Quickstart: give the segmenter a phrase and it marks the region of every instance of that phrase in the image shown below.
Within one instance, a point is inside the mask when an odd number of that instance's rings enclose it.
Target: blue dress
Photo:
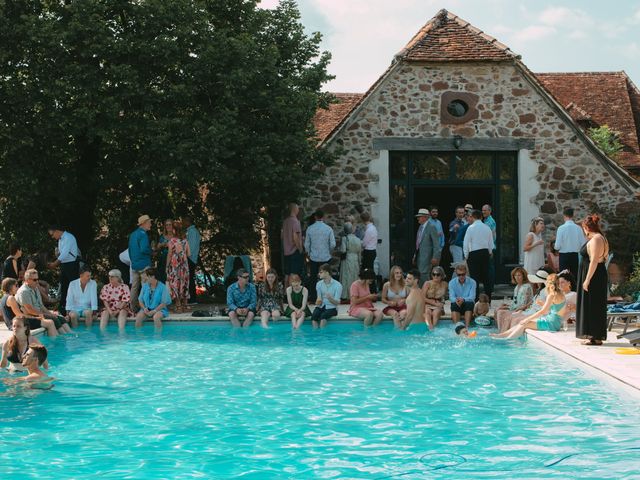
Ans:
[[[539,318],[536,322],[538,330],[545,331],[559,331],[562,325],[562,317],[557,313],[562,310],[566,304],[566,300],[558,304],[552,304],[549,313]]]

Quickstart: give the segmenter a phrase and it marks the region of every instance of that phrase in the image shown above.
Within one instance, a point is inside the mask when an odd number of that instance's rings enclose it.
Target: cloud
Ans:
[[[623,47],[622,48],[622,52],[624,56],[633,60],[640,60],[640,44],[636,42],[633,42]]]
[[[516,32],[513,37],[515,41],[521,43],[531,41],[540,40],[544,38],[548,37],[556,33],[556,29],[553,27],[545,25],[531,25],[521,30]]]
[[[595,22],[593,18],[585,12],[579,9],[572,9],[565,7],[548,7],[541,12],[538,17],[540,22],[545,25],[556,27],[560,27],[563,29],[582,29],[593,26]]]
[[[633,23],[640,23],[640,7],[638,7],[634,13],[633,12],[632,19]]]

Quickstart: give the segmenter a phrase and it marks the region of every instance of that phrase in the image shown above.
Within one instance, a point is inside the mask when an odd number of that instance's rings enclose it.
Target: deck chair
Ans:
[[[616,336],[619,339],[624,338],[628,340],[633,346],[639,345],[640,343],[640,329],[637,329],[630,332],[621,334]]]

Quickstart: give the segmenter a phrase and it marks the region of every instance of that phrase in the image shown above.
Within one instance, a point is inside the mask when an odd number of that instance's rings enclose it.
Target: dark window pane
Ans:
[[[397,180],[404,180],[407,176],[407,172],[408,152],[390,152],[390,156],[389,160],[390,166],[390,178]]]
[[[457,99],[450,102],[447,106],[447,110],[450,115],[454,117],[460,118],[465,116],[469,110],[468,104],[462,100]]]
[[[425,152],[413,152],[413,174],[416,179],[424,179],[433,180],[448,179],[450,176],[450,165],[449,156],[446,154]]]
[[[514,180],[516,172],[517,157],[517,153],[513,152],[504,152],[499,154],[498,155],[498,160],[499,176],[500,180]]]
[[[402,266],[404,270],[409,267],[407,255],[407,240],[408,230],[410,226],[407,222],[409,218],[412,218],[407,210],[407,188],[403,185],[392,185],[390,195],[390,241],[391,265],[397,265]],[[385,277],[387,272],[382,272]]]
[[[499,246],[501,250],[500,255],[500,261],[502,265],[507,264],[515,264],[519,263],[519,253],[517,250],[517,232],[518,224],[517,220],[516,201],[514,188],[510,185],[500,185],[500,220],[497,225]]]
[[[458,180],[484,180],[493,178],[492,167],[492,154],[478,153],[470,153],[460,152],[454,155],[456,162],[456,175]]]

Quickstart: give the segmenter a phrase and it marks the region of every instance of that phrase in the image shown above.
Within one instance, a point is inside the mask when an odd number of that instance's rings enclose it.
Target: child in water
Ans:
[[[455,333],[459,336],[461,335],[467,338],[474,338],[477,334],[477,332],[473,331],[474,332],[469,332],[464,322],[461,321],[455,324]]]

